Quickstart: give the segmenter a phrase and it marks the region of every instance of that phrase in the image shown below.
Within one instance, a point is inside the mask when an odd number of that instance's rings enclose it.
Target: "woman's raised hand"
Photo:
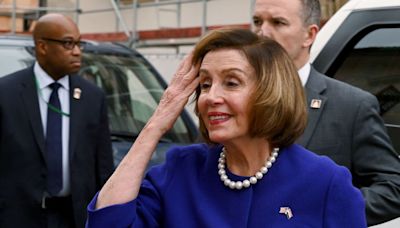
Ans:
[[[186,104],[190,96],[196,88],[199,82],[197,75],[199,66],[192,66],[191,54],[182,61],[169,86],[164,93],[158,106],[154,113],[133,144],[131,148],[112,175],[103,187],[99,194],[96,205],[97,209],[105,207],[110,205],[124,203],[129,201],[137,197],[144,174],[149,161],[150,160],[158,142],[162,135],[171,128]]]
[[[171,128],[178,117],[184,108],[188,101],[190,96],[192,95],[199,83],[198,72],[199,66],[192,65],[192,54],[188,54],[180,64],[177,70],[168,87],[164,93],[156,110],[152,118],[160,119],[163,123],[161,124],[157,121],[161,130],[162,129],[165,132]]]

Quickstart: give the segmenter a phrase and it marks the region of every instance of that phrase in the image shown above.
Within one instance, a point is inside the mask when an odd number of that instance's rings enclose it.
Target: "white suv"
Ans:
[[[400,0],[350,0],[323,26],[316,39],[311,50],[311,62],[317,70],[329,76],[361,88],[375,95],[380,103],[381,113],[386,125],[396,151],[400,153]],[[399,219],[374,227],[387,228],[396,228],[400,227],[400,217]]]
[[[326,23],[318,34],[315,42],[311,50],[311,60],[315,68],[319,71],[329,76],[356,86],[361,88],[377,96],[381,107],[381,114],[384,119],[396,150],[400,153],[400,0],[351,0],[345,5]]]

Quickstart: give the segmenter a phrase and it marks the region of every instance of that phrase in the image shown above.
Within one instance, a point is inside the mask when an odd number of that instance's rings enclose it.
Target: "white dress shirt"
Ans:
[[[34,67],[34,73],[36,80],[38,91],[39,104],[44,135],[46,136],[47,122],[47,118],[48,104],[52,90],[49,86],[51,83],[55,82],[55,80],[48,75],[41,67],[36,61]],[[70,194],[69,155],[69,134],[70,120],[68,116],[62,114],[62,157],[63,185],[61,190],[58,196],[66,196]],[[67,75],[57,81],[62,86],[58,89],[58,93],[61,105],[61,109],[63,113],[70,114],[70,105],[69,92],[70,88],[69,83],[69,76]]]
[[[310,74],[311,68],[311,67],[310,63],[307,62],[303,67],[298,70],[298,73],[300,77],[301,82],[303,86],[304,88],[306,84]]]

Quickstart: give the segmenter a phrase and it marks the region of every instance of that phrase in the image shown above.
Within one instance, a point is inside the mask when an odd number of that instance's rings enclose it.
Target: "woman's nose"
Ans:
[[[209,105],[215,105],[223,103],[223,93],[220,87],[213,85],[208,92],[206,96],[206,100]]]

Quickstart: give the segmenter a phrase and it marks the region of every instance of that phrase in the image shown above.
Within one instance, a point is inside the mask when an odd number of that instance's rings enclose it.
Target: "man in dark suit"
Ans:
[[[47,14],[39,19],[33,32],[37,62],[32,66],[4,77],[0,79],[0,227],[84,227],[86,216],[86,207],[90,200],[108,178],[113,169],[113,163],[104,92],[75,74],[79,71],[81,62],[81,47],[79,30],[72,20],[60,14]]]
[[[256,0],[253,17],[254,29],[257,34],[273,38],[283,46],[292,58],[299,71],[299,75],[306,91],[309,116],[306,130],[298,142],[310,150],[319,154],[328,156],[336,162],[349,168],[353,176],[353,184],[361,190],[366,202],[366,212],[368,225],[378,224],[400,216],[400,161],[392,146],[383,122],[379,114],[379,104],[374,96],[362,90],[330,78],[317,72],[309,63],[309,50],[319,30],[320,10],[319,0]]]

